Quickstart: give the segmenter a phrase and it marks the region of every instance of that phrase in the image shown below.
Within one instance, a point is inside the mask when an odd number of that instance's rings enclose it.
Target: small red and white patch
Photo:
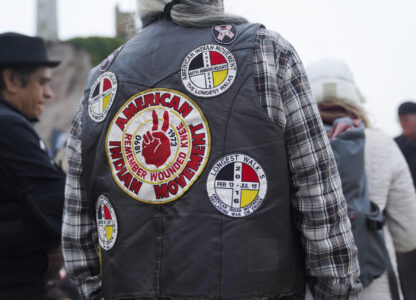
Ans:
[[[181,77],[184,87],[191,93],[196,96],[206,98],[215,97],[227,91],[232,85],[236,77],[237,71],[237,64],[233,55],[227,48],[219,45],[208,44],[197,48],[187,55],[181,67]]]
[[[234,153],[226,156],[218,160],[212,168],[208,176],[207,183],[207,190],[209,198],[214,207],[222,213],[231,217],[245,217],[252,214],[260,207],[264,200],[267,190],[267,179],[263,168],[255,159],[245,154],[239,153]]]
[[[175,90],[163,89],[152,89],[137,94],[127,100],[117,113],[112,121],[108,130],[106,142],[106,151],[113,178],[122,191],[138,201],[155,204],[166,203],[177,199],[189,189],[202,172],[207,162],[210,151],[210,135],[208,123],[199,107],[187,96]]]
[[[100,122],[105,119],[112,105],[116,95],[117,91],[117,80],[115,74],[111,72],[105,72],[99,76],[91,88],[88,103],[88,112],[91,119],[96,122]]]
[[[212,35],[216,42],[220,43],[221,44],[230,44],[234,42],[236,40],[237,36],[237,28],[235,25],[231,24],[226,24],[222,25],[217,25],[212,27]]]
[[[116,215],[114,209],[111,204],[109,198],[104,195],[100,195],[97,201],[96,208],[96,219],[98,232],[99,242],[102,249],[106,250],[110,250],[114,245],[116,241],[118,233],[118,225]]]

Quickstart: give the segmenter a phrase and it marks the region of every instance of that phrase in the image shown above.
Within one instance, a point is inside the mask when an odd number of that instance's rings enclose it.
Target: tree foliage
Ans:
[[[91,56],[91,62],[93,66],[97,65],[116,49],[120,46],[125,43],[124,39],[120,37],[107,37],[94,36],[90,37],[85,37],[87,38],[77,37],[67,41],[76,47],[85,49]]]

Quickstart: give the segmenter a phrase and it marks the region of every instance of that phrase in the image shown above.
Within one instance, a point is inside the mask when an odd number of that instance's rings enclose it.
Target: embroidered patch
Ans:
[[[102,249],[106,250],[110,250],[114,245],[116,241],[118,233],[118,225],[116,215],[114,210],[108,198],[104,195],[100,195],[97,201],[96,208],[96,219],[98,231],[99,242]]]
[[[222,46],[209,44],[207,45],[201,46],[189,53],[186,57],[181,68],[181,78],[184,85],[187,90],[194,95],[205,98],[218,96],[228,90],[235,80],[237,72],[237,65],[234,57],[228,49]]]
[[[177,91],[165,89],[152,89],[136,94],[125,102],[113,119],[108,130],[106,141],[106,152],[114,180],[120,188],[131,197],[139,201],[154,204],[166,203],[177,199],[189,189],[202,172],[207,162],[210,150],[210,135],[208,123],[199,107],[187,96]]]
[[[122,49],[125,46],[123,45],[122,45],[113,52],[101,63],[100,67],[100,71],[103,72],[107,70],[110,66],[114,60],[115,58]]]
[[[115,74],[111,72],[105,72],[99,76],[93,85],[89,96],[88,111],[90,118],[96,122],[101,122],[106,118],[107,114],[111,107],[115,98],[117,91],[117,80]]]
[[[253,158],[245,154],[237,153],[227,155],[216,162],[209,173],[207,181],[207,190],[209,198],[214,207],[224,214],[233,217],[245,217],[255,212],[260,207],[264,200],[267,189],[267,180],[264,170],[258,162]]]
[[[230,44],[234,42],[236,40],[237,36],[237,28],[235,25],[231,24],[226,24],[228,25],[217,25],[212,27],[212,35],[215,40],[216,41],[221,44]]]

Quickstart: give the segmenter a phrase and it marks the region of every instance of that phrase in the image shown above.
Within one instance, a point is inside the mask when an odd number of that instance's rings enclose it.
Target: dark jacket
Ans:
[[[59,245],[64,193],[65,176],[52,163],[41,140],[27,117],[16,108],[5,100],[0,98],[0,232],[0,299],[45,299],[44,276],[48,266],[46,249]]]
[[[416,259],[416,250],[410,252],[404,253],[397,253],[398,265],[399,272],[400,276],[401,285],[405,299],[415,299],[416,295],[415,277]],[[396,136],[395,140],[403,154],[406,160],[412,175],[413,181],[414,186],[416,187],[416,139],[408,140],[405,136],[401,135],[397,137]]]
[[[416,139],[410,140],[408,140],[405,136],[401,135],[397,137],[396,136],[395,140],[403,154],[409,166],[412,176],[414,184],[416,188]]]
[[[104,74],[96,70],[85,94],[82,139],[83,176],[92,212],[96,214],[102,255],[102,280],[105,299],[262,299],[266,298],[275,299],[285,295],[304,294],[304,260],[299,237],[292,220],[287,156],[283,133],[269,118],[260,104],[253,80],[252,59],[255,35],[259,25],[247,24],[237,26],[239,35],[232,45],[218,45],[212,36],[210,29],[196,29],[180,27],[168,22],[157,22],[148,26],[138,35],[127,43]],[[227,75],[237,66],[234,82],[227,86],[220,84],[222,72],[213,82],[199,80],[200,73],[218,71],[212,65],[227,60]],[[147,135],[158,129],[153,138],[161,140],[166,152],[153,156],[145,153]],[[113,103],[107,92],[117,86]],[[192,79],[195,86],[213,86],[188,90],[185,82],[192,87]],[[215,86],[222,86],[225,90],[221,95]],[[208,67],[204,66],[204,60],[211,62]],[[97,109],[102,101],[105,109]],[[196,76],[186,81],[190,74]],[[108,111],[107,117],[102,112]]]

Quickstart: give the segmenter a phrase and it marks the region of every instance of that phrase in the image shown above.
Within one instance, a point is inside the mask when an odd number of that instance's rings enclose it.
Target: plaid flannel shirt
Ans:
[[[295,212],[296,225],[300,231],[306,259],[306,268],[309,284],[315,299],[357,299],[362,287],[358,280],[359,270],[357,251],[354,243],[340,181],[333,155],[317,109],[312,97],[308,81],[301,62],[292,46],[279,35],[264,28],[259,28],[255,42],[253,66],[256,88],[261,102],[271,119],[284,131],[292,184],[294,188],[291,198],[292,205]],[[66,186],[66,201],[64,211],[62,246],[67,270],[84,297],[92,299],[101,297],[100,259],[96,225],[94,220],[90,218],[85,186],[81,179],[82,169],[81,151],[82,103],[74,118],[67,146],[67,151],[69,167]]]

